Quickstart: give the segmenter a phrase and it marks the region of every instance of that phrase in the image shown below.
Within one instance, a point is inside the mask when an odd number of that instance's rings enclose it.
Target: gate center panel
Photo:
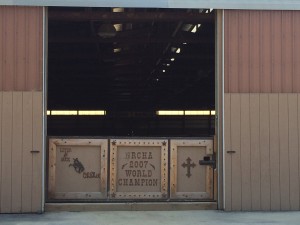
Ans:
[[[111,141],[110,154],[110,199],[166,199],[168,196],[168,140],[122,140],[120,139]]]
[[[133,189],[137,192],[160,192],[161,174],[161,151],[160,147],[146,147],[142,146],[138,147],[121,146],[118,147],[117,156],[118,165],[117,174],[117,192],[132,192]]]

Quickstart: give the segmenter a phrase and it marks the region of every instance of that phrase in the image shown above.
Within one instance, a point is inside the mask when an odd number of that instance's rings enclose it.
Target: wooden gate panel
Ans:
[[[213,200],[213,166],[201,165],[198,162],[208,156],[210,160],[212,160],[213,154],[213,140],[171,140],[171,154],[170,177],[170,195],[171,199],[200,199]]]
[[[107,194],[107,153],[108,141],[99,139],[49,139],[49,199],[101,199],[106,198]]]
[[[110,145],[110,199],[166,199],[168,195],[168,140],[158,140],[136,139],[129,140],[127,139],[117,139],[115,140],[111,140]]]

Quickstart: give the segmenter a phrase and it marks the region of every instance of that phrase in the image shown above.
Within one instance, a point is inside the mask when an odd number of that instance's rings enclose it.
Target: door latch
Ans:
[[[199,160],[199,164],[201,165],[212,166],[214,170],[216,167],[216,158],[214,153],[212,156],[205,156],[204,155],[203,160]]]
[[[34,153],[39,153],[41,151],[37,150],[32,150],[29,152]]]

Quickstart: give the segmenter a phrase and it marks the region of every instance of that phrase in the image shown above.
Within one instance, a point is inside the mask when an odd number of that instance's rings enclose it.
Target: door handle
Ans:
[[[40,151],[38,150],[32,150],[29,152],[34,153],[40,153]]]
[[[235,153],[237,152],[233,150],[230,150],[226,152],[231,154],[233,153]]]

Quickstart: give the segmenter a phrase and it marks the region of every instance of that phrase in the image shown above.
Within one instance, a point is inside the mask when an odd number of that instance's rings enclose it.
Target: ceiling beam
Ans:
[[[49,20],[62,21],[70,21],[74,22],[81,21],[96,21],[119,22],[145,22],[149,21],[166,22],[182,21],[186,22],[205,23],[203,22],[209,23],[213,23],[215,19],[214,14],[207,14],[196,12],[135,12],[120,12],[116,13],[112,12],[90,11],[75,12],[57,11],[50,11],[48,15]]]
[[[67,53],[57,54],[53,54],[49,53],[48,58],[51,62],[60,62],[63,60],[88,60],[109,59],[116,62],[126,60],[134,60],[138,61],[142,59],[150,59],[152,58],[156,60],[157,56],[147,53],[141,54],[143,53],[129,53],[121,55],[115,54],[99,56],[95,54],[85,54],[84,52],[80,53],[79,52],[77,53],[71,54]],[[164,56],[164,58],[188,59],[191,60],[195,59],[196,60],[210,59],[214,59],[214,57],[212,53],[203,54],[201,53],[197,53],[189,54],[169,54]]]
[[[163,37],[119,37],[117,36],[113,38],[107,38],[83,37],[73,37],[75,36],[69,37],[49,37],[48,43],[61,43],[68,44],[85,43],[89,43],[93,44],[98,43],[112,43],[110,44],[116,43],[137,44],[146,44],[153,43],[151,44],[162,43],[189,43],[206,44],[210,44],[214,43],[214,40],[210,38],[196,36],[195,34],[192,38],[189,34],[187,38],[185,35],[181,35],[183,36],[173,37],[167,37],[169,36]]]
[[[156,66],[152,65],[147,65],[143,64],[139,65],[130,64],[115,66],[88,66],[90,67],[84,66],[80,66],[82,65],[76,66],[75,66],[71,64],[69,65],[62,65],[55,67],[49,67],[49,73],[71,73],[78,74],[76,73],[95,74],[108,74],[119,73],[123,74],[140,73],[146,73],[146,71],[150,71],[151,70]],[[189,70],[194,70],[198,68],[207,67],[214,63],[214,61],[212,60],[199,60],[199,62],[191,64],[185,64],[181,63],[177,64],[175,63],[170,66],[170,69],[174,69],[179,70],[179,69],[188,71]],[[169,67],[165,67],[166,69]]]

